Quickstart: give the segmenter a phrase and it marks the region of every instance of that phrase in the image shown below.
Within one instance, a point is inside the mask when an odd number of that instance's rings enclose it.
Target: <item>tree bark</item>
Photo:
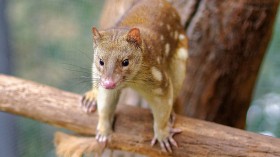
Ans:
[[[95,130],[98,118],[96,113],[92,114],[85,114],[79,106],[79,100],[81,97],[75,94],[59,90],[54,88],[4,75],[0,75],[0,110],[6,112],[23,116],[30,118],[56,126],[65,128],[81,134],[87,134],[91,135],[96,133]],[[250,156],[254,157],[263,156],[280,156],[280,151],[279,147],[280,143],[279,139],[248,132],[209,122],[178,116],[177,117],[175,127],[182,129],[183,132],[175,137],[179,144],[179,148],[174,148],[173,156],[183,157],[192,156]],[[109,148],[122,150],[139,153],[149,156],[169,156],[161,152],[159,146],[151,147],[150,142],[153,136],[152,121],[152,116],[149,110],[122,105],[117,108],[117,111],[114,126],[114,132],[108,145]]]
[[[252,0],[223,1],[217,0],[201,0],[197,6],[197,9],[187,27],[187,32],[189,39],[189,59],[186,79],[184,85],[180,98],[181,103],[185,105],[185,115],[205,120],[212,121],[222,124],[239,128],[244,128],[245,125],[246,113],[250,103],[258,72],[272,33],[275,18],[279,1],[275,0],[258,1]]]

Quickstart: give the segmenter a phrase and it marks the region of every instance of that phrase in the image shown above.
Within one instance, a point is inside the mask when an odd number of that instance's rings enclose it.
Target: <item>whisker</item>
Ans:
[[[90,77],[86,76],[80,76],[80,78],[87,78],[92,79],[92,77],[88,76]]]
[[[69,69],[65,68],[63,69],[68,70],[73,72],[82,73],[91,74],[91,72],[80,71],[75,69]]]
[[[78,52],[83,54],[85,58],[86,57],[91,63],[92,61],[92,56],[89,56],[88,54],[81,50],[78,50]]]
[[[74,83],[70,85],[68,85],[70,89],[80,90],[78,91],[80,92],[84,92],[88,89],[89,89],[90,86],[91,88],[91,84],[88,80],[86,81],[81,81]]]
[[[75,50],[70,50],[70,52],[68,53],[73,54],[78,55],[80,56],[78,57],[81,58],[79,57],[82,55],[84,57],[81,57],[82,59],[87,58],[85,59],[86,63],[90,63],[91,65],[92,61],[92,56],[88,54],[90,52],[88,50],[74,49]],[[77,54],[77,51],[79,53]],[[81,54],[81,55],[80,55],[79,54]]]
[[[93,81],[94,80],[83,78],[79,78],[78,77],[70,79],[75,82],[75,83],[81,81],[86,81],[92,83]]]
[[[84,81],[79,81],[76,85],[82,84],[86,83],[91,84],[91,82],[87,80],[82,80]]]
[[[87,71],[91,71],[91,69],[80,66],[69,63],[60,63],[62,64],[70,66],[75,67],[86,70]]]

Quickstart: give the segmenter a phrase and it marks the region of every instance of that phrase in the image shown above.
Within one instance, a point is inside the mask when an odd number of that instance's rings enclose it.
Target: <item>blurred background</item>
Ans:
[[[4,73],[14,75],[18,77],[34,81],[77,93],[82,93],[89,89],[90,85],[90,70],[92,54],[92,44],[91,27],[98,25],[99,18],[103,5],[103,1],[97,0],[50,0],[46,1],[40,0],[0,0],[0,73]],[[280,137],[280,51],[280,14],[278,10],[278,15],[275,24],[273,36],[266,54],[255,90],[252,103],[247,116],[247,130],[276,137]],[[53,134],[57,129],[47,125],[25,118],[10,115],[6,113],[0,113],[0,157],[54,157],[55,153],[53,143]]]

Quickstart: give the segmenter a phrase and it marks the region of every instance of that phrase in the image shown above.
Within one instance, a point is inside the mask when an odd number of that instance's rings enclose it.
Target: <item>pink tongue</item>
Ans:
[[[112,89],[116,87],[116,85],[111,79],[107,79],[102,81],[101,80],[101,84],[104,88],[108,89]]]

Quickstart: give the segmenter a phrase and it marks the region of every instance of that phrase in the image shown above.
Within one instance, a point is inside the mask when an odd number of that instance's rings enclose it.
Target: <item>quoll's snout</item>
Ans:
[[[116,82],[112,81],[114,80],[110,78],[102,78],[101,81],[101,86],[102,86],[106,89],[114,89],[116,86]]]

